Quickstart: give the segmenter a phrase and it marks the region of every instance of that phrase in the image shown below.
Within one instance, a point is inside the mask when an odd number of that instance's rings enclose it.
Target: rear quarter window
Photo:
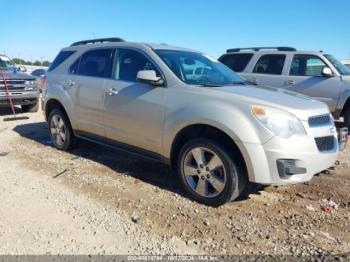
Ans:
[[[246,53],[242,54],[231,54],[223,55],[223,56],[219,58],[219,61],[231,69],[236,72],[241,72],[245,69],[252,58],[253,56],[253,54],[249,53]]]
[[[224,55],[218,59],[218,60],[227,66],[231,69],[236,72],[241,72],[245,69],[247,65],[250,61],[253,56],[253,54],[251,53],[242,53],[238,54],[230,54]]]
[[[48,72],[49,72],[53,70],[59,66],[61,64],[73,54],[76,52],[74,51],[61,51],[54,60],[48,70]]]

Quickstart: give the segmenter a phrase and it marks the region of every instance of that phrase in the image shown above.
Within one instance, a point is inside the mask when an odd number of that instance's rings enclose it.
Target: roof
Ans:
[[[120,38],[100,38],[102,39],[85,40],[79,41],[72,44],[68,47],[64,48],[64,50],[72,50],[89,49],[92,47],[113,46],[118,46],[131,47],[143,49],[145,48],[149,48],[159,50],[172,50],[185,51],[200,52],[198,51],[180,47],[173,46],[165,44],[143,43],[132,42],[128,42]]]

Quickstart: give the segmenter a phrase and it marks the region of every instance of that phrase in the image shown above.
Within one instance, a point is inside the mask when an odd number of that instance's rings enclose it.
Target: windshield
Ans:
[[[8,61],[0,60],[0,70],[7,70],[11,69],[11,63]]]
[[[331,55],[327,54],[325,55],[324,55],[329,61],[337,70],[341,75],[350,75],[350,69],[338,60]]]
[[[186,51],[168,50],[154,50],[158,55],[167,65],[178,78],[184,82],[191,85],[213,86],[217,86],[237,84],[244,84],[246,80],[244,80],[230,69],[216,60],[204,54]]]

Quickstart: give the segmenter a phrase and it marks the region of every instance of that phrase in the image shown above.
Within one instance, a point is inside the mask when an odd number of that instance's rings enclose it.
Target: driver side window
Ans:
[[[113,71],[113,78],[117,80],[136,82],[137,80],[137,73],[142,70],[154,70],[159,77],[159,72],[152,62],[144,55],[138,51],[131,49],[125,49],[119,48],[117,52],[115,65]]]
[[[323,68],[327,66],[319,57],[312,55],[294,55],[292,62],[290,71],[290,75],[295,76],[311,76],[316,77],[323,76],[322,73]]]

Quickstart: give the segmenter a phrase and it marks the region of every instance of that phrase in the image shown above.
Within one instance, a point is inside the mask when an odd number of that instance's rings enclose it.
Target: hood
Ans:
[[[301,120],[307,120],[311,116],[315,116],[330,113],[328,106],[324,102],[317,101],[311,98],[300,94],[277,88],[272,87],[249,85],[236,85],[232,86],[227,86],[213,87],[216,91],[223,92],[228,99],[227,93],[237,97],[240,101],[246,101],[252,105],[256,105],[267,106],[283,110],[293,114]]]
[[[15,73],[11,70],[6,70],[8,71],[3,71],[5,76],[7,80],[35,80],[35,77],[32,76],[21,72],[17,72]],[[0,80],[2,80],[2,72],[0,72]]]
[[[350,75],[343,75],[341,76],[342,80],[350,82]]]

